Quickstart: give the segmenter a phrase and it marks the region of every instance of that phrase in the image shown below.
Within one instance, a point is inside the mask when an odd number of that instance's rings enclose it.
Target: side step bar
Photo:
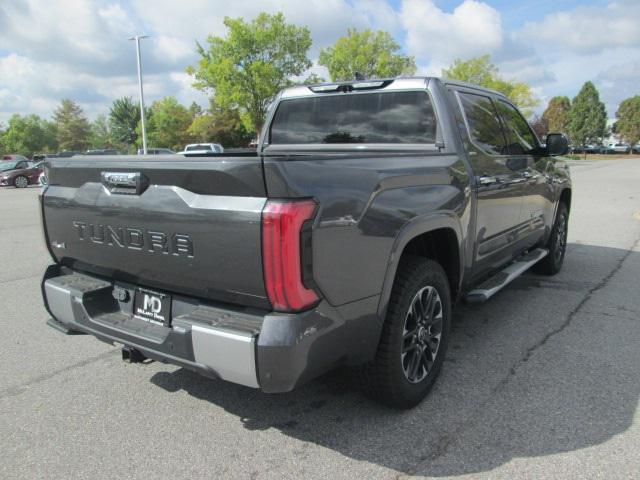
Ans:
[[[479,303],[484,302],[515,279],[548,254],[548,250],[539,248],[529,252],[518,260],[510,264],[504,269],[486,280],[465,296],[465,301],[469,303]]]

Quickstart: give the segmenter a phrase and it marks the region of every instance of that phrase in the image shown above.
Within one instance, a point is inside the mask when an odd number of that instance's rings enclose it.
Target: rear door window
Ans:
[[[516,155],[528,154],[538,148],[538,142],[534,133],[524,118],[515,107],[502,100],[498,100],[498,107],[505,125],[507,141],[507,154]]]
[[[283,100],[279,105],[270,128],[270,144],[344,144],[364,143],[385,144],[435,144],[437,123],[434,110],[429,95],[423,91],[406,91],[401,92],[367,93],[349,93],[337,95],[319,95],[311,97]]]
[[[505,140],[497,112],[494,103],[489,97],[481,95],[465,92],[458,92],[467,123],[470,136],[474,144],[489,154],[498,155],[504,154],[505,146]]]

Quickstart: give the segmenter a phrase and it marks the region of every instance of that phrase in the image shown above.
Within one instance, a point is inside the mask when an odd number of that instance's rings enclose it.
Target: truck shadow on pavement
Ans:
[[[571,244],[563,272],[552,278],[527,273],[484,305],[456,307],[453,330],[444,370],[433,391],[423,403],[411,411],[396,411],[377,405],[358,392],[353,371],[341,368],[286,394],[271,395],[220,381],[211,381],[184,369],[157,373],[150,381],[168,391],[184,390],[196,398],[219,406],[237,417],[248,430],[277,429],[288,436],[339,452],[343,456],[411,474],[443,476],[485,472],[518,457],[538,457],[573,451],[600,444],[627,430],[632,423],[640,392],[638,310],[637,287],[612,293],[624,261],[639,261],[638,254],[619,249]],[[312,449],[300,449],[296,454],[311,465],[317,460]]]

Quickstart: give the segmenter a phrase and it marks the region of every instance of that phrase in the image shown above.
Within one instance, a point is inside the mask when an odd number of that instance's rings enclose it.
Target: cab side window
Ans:
[[[528,154],[536,150],[539,146],[537,138],[526,121],[516,108],[503,100],[499,100],[498,105],[505,127],[505,132],[507,139],[507,154],[512,155],[519,155]]]
[[[481,95],[464,92],[458,92],[468,127],[473,143],[490,155],[503,155],[505,148],[505,140],[495,105],[492,100],[488,97]]]

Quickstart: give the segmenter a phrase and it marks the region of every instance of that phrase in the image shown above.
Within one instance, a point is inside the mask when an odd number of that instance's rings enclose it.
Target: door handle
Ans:
[[[478,177],[478,183],[481,185],[490,185],[495,183],[499,183],[497,177],[493,176],[483,176],[485,175]]]

